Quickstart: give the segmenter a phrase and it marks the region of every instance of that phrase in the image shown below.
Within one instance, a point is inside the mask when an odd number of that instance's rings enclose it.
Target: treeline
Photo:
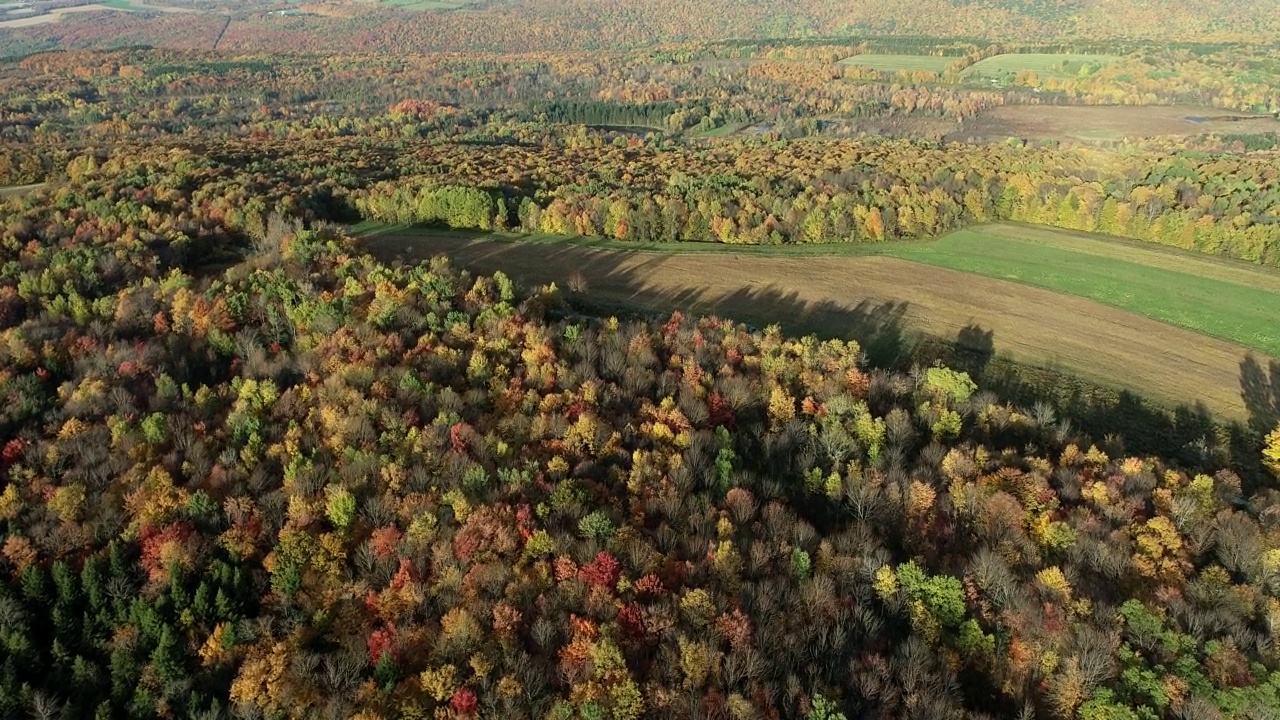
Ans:
[[[495,199],[493,194],[477,188],[449,186],[428,186],[415,191],[405,190],[393,194],[377,195],[359,199],[356,206],[362,215],[384,222],[398,224],[411,224],[416,223],[437,224],[452,228],[487,230],[494,227],[503,228],[508,226],[509,216],[504,199]]]
[[[1141,154],[1001,146],[980,147],[893,142],[760,144],[745,141],[718,145],[711,151],[585,148],[561,152],[566,172],[555,172],[537,149],[464,150],[475,171],[393,180],[353,193],[357,209],[368,218],[390,222],[435,222],[432,213],[415,213],[421,188],[445,183],[482,189],[492,196],[485,224],[530,232],[611,237],[619,240],[753,243],[877,242],[935,236],[969,223],[1008,220],[1122,236],[1270,265],[1280,264],[1280,186],[1272,161],[1264,157]],[[430,155],[445,163],[456,151],[436,148]],[[540,169],[532,174],[502,171],[515,165]],[[491,154],[493,161],[477,166],[477,158]],[[591,177],[581,177],[580,167],[592,167]]]
[[[119,145],[111,151],[57,156],[11,154],[20,162],[66,162],[60,172],[72,180],[103,184],[118,198],[114,214],[135,213],[182,188],[209,184],[181,207],[197,223],[225,222],[245,232],[275,209],[303,220],[414,222],[487,230],[492,228],[648,242],[716,242],[757,244],[894,241],[932,237],[971,223],[1007,220],[1116,235],[1269,265],[1280,264],[1280,179],[1267,155],[1167,153],[1033,147],[945,145],[899,141],[764,142],[747,139],[715,142],[703,147],[618,141],[605,145],[599,136],[581,135],[560,146],[426,144],[411,140],[371,141],[358,137],[311,141],[259,139],[211,143],[204,147]],[[58,203],[86,203],[83,186],[76,183],[55,190]],[[171,233],[156,215],[150,232]],[[59,220],[75,228],[73,216]]]
[[[668,118],[678,111],[684,109],[680,103],[674,102],[652,103],[630,105],[602,102],[575,102],[554,101],[532,105],[528,111],[534,116],[545,116],[550,122],[592,125],[646,126],[661,129],[668,127]]]

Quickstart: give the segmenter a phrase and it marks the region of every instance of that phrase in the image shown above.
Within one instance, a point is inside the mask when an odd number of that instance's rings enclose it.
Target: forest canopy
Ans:
[[[580,316],[554,286],[521,291],[503,276],[471,277],[444,262],[391,268],[361,254],[341,232],[276,228],[244,263],[216,274],[196,273],[182,252],[162,271],[144,244],[116,244],[114,274],[75,291],[74,256],[48,263],[34,242],[11,250],[4,320],[4,451],[1,711],[73,717],[214,716],[231,708],[276,717],[1015,717],[1263,717],[1280,694],[1280,530],[1276,490],[1247,489],[1231,471],[1188,472],[1157,458],[1126,455],[1117,438],[1093,441],[1045,408],[1018,408],[976,388],[965,374],[936,366],[904,374],[863,368],[857,343],[788,337],[715,318],[650,321]]]
[[[999,220],[1094,234],[1095,268],[1119,248],[1175,267],[1143,288],[1157,303],[1203,267],[1268,299],[1280,263],[1280,27],[1265,1],[428,3],[430,8],[311,2],[288,10],[235,4],[114,8],[0,32],[0,718],[1272,720],[1280,704],[1280,364],[1240,361],[1247,424],[1221,425],[1203,407],[1156,408],[1136,397],[994,355],[992,336],[974,321],[941,351],[882,353],[900,327],[833,328],[801,337],[778,326],[593,297],[584,273],[521,287],[512,273],[474,274],[441,255],[422,263],[373,256],[369,230],[407,225],[449,239],[671,250],[675,245],[816,246],[852,254]],[[1042,129],[1040,120],[1069,111],[1106,122],[1074,134]],[[794,262],[823,261],[811,247],[783,248]]]

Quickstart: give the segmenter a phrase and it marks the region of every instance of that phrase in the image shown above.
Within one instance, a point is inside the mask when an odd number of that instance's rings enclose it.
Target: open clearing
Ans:
[[[920,55],[892,55],[860,54],[842,60],[839,64],[847,66],[860,66],[883,72],[910,72],[923,71],[939,73],[943,72],[947,66],[960,59],[956,57]]]
[[[46,13],[37,15],[25,15],[12,19],[0,20],[0,28],[29,27],[59,22],[70,14],[97,11],[146,11],[166,13],[201,13],[198,9],[151,5],[125,0],[105,0],[104,2],[54,9]]]
[[[1121,140],[1127,138],[1166,136],[1190,137],[1210,133],[1233,133],[1240,134],[1280,132],[1280,121],[1271,116],[1226,111],[1216,108],[1193,106],[1074,106],[1019,105],[994,108],[966,121],[947,136],[948,140],[963,141],[971,138],[979,142],[1003,141],[1009,138],[1098,141]]]
[[[182,14],[200,14],[206,11],[195,8],[154,5],[134,0],[106,0],[103,4],[116,9],[127,10]]]
[[[1033,72],[1042,79],[1052,77],[1063,78],[1074,77],[1082,73],[1089,74],[1117,58],[1111,55],[1066,54],[1011,53],[998,55],[979,61],[965,70],[961,75],[966,79],[975,80],[980,79],[1002,81],[1012,80],[1018,73],[1026,71]]]
[[[1091,301],[1014,281],[989,278],[885,256],[819,255],[822,245],[806,255],[734,254],[733,248],[696,252],[646,252],[606,249],[573,242],[517,242],[515,237],[409,229],[389,231],[366,238],[370,251],[385,260],[420,260],[444,252],[458,265],[487,274],[500,269],[523,284],[566,283],[572,272],[581,271],[589,286],[588,295],[593,301],[648,310],[680,309],[687,312],[723,315],[762,325],[777,322],[787,330],[858,338],[877,322],[902,322],[908,329],[951,340],[972,325],[992,333],[995,351],[1018,361],[1066,372],[1105,386],[1128,389],[1168,406],[1199,403],[1218,416],[1242,421],[1248,414],[1240,393],[1240,365],[1251,352],[1242,346]]]
[[[27,15],[15,19],[0,21],[0,28],[13,27],[27,27],[53,23],[61,21],[65,16],[74,13],[97,11],[109,11],[122,9],[96,3],[93,4],[54,9],[45,14],[35,15]]]
[[[893,256],[953,270],[1021,282],[1082,297],[1274,355],[1280,355],[1280,273],[1244,265],[1217,263],[1185,253],[1163,253],[1147,248],[1041,229],[1029,231],[1013,226],[991,226],[959,231],[933,242],[896,244],[887,251]]]

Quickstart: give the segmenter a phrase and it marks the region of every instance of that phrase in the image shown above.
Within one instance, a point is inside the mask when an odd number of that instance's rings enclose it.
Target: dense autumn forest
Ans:
[[[1280,264],[1280,180],[1274,150],[1277,134],[1207,134],[1179,139],[1155,137],[1114,146],[1022,141],[978,144],[868,135],[853,139],[818,131],[818,114],[838,111],[876,124],[942,117],[948,122],[1000,105],[1103,102],[1125,91],[1102,70],[1098,93],[1061,83],[1049,98],[1025,84],[996,89],[955,84],[900,85],[894,78],[830,82],[797,97],[804,80],[773,76],[760,68],[794,67],[880,48],[866,43],[856,48],[723,46],[594,58],[583,55],[498,60],[484,55],[405,58],[328,57],[297,61],[146,50],[39,54],[10,66],[0,79],[6,93],[0,107],[0,184],[20,185],[51,180],[108,177],[119,191],[156,194],[155,183],[130,176],[127,166],[165,166],[174,151],[192,158],[190,182],[210,182],[202,168],[241,194],[224,209],[232,226],[264,222],[272,199],[259,191],[271,184],[287,214],[300,207],[306,220],[436,222],[455,228],[516,230],[646,241],[716,241],[730,243],[872,242],[933,236],[971,222],[1013,220],[1140,239],[1271,265]],[[1270,56],[1234,57],[1225,49],[1137,51],[1131,62],[1154,64],[1182,54],[1188,72],[1131,87],[1134,97],[1163,97],[1165,102],[1199,101],[1239,110],[1277,108],[1266,72],[1223,72],[1232,63],[1264,68]],[[972,46],[969,62],[1009,48]],[[1197,73],[1218,77],[1217,85],[1196,81]],[[54,182],[49,191],[75,204]],[[749,130],[716,138],[732,126]]]
[[[756,331],[720,318],[614,319],[579,315],[556,287],[517,289],[504,276],[470,277],[442,261],[407,268],[378,264],[330,225],[303,230],[280,216],[244,236],[220,220],[237,191],[193,179],[203,163],[169,150],[167,168],[139,163],[120,176],[124,197],[86,177],[11,214],[4,246],[3,454],[0,715],[54,717],[251,717],[1009,717],[1082,718],[1265,717],[1280,703],[1280,530],[1277,492],[1225,470],[1201,471],[1126,453],[1120,438],[1092,439],[1045,406],[1015,407],[942,366],[895,372],[863,367],[858,344]],[[1280,433],[1263,460],[1280,471]],[[221,271],[228,248],[245,247],[243,259]]]
[[[436,13],[342,3],[216,7],[199,0],[165,5],[202,13],[94,13],[0,33],[9,61],[0,62],[0,486],[0,718],[583,718],[1103,720],[1273,720],[1280,700],[1280,402],[1254,398],[1249,427],[1218,424],[1193,412],[1107,402],[964,369],[963,358],[914,356],[876,365],[855,338],[798,337],[725,318],[599,308],[579,282],[520,288],[506,274],[474,275],[440,257],[423,264],[390,263],[367,254],[360,225],[420,225],[516,240],[536,235],[630,243],[867,244],[925,240],[978,222],[1013,221],[1139,240],[1232,261],[1280,267],[1280,139],[1268,114],[1280,111],[1280,57],[1271,2],[904,2],[893,17],[867,2],[603,3],[481,2]],[[1080,139],[988,124],[993,110],[1171,107],[1213,126]],[[1012,53],[1101,58],[990,77],[973,69]],[[946,58],[933,70],[873,70],[859,55]]]
[[[202,185],[200,207],[182,209],[239,227],[261,226],[276,200],[284,211],[309,220],[348,221],[361,218],[394,223],[430,223],[475,230],[506,229],[642,241],[706,241],[759,244],[818,242],[868,243],[926,237],[978,220],[1014,220],[1130,237],[1271,265],[1280,265],[1280,166],[1270,157],[1114,153],[1100,150],[954,145],[943,147],[905,141],[835,141],[822,144],[750,141],[717,144],[712,148],[603,145],[534,146],[376,141],[360,138],[299,141],[237,140],[195,150],[187,146],[118,144],[106,153],[78,153],[65,161],[70,178],[109,193],[115,214],[145,213],[185,185]],[[75,182],[17,202],[45,211],[88,203]],[[17,182],[34,179],[62,156],[17,151],[7,157]],[[162,184],[147,176],[182,158],[172,179]],[[20,244],[28,231],[11,225],[4,237]]]
[[[126,134],[186,133],[192,127],[220,133],[310,128],[344,133],[407,132],[379,121],[396,104],[407,102],[400,114],[435,122],[418,130],[510,132],[522,125],[551,122],[645,127],[668,134],[692,134],[753,124],[781,137],[799,137],[840,121],[923,118],[964,121],[997,107],[1023,105],[1184,105],[1256,113],[1280,112],[1280,49],[1232,44],[1162,45],[1134,42],[998,43],[872,38],[841,43],[792,44],[748,41],[669,46],[633,51],[501,54],[476,52],[411,55],[346,54],[302,57],[147,49],[37,53],[0,66],[0,129],[6,141],[54,140],[71,130],[111,139]],[[997,85],[964,72],[1002,53],[1088,53],[1111,58],[1070,73],[1020,73]],[[942,71],[879,72],[853,65],[861,56],[916,54],[949,61]],[[894,129],[888,124],[866,125],[872,135]]]

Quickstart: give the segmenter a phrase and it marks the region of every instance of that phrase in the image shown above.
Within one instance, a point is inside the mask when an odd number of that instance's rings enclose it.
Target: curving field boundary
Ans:
[[[789,331],[851,337],[866,343],[865,332],[886,322],[949,340],[977,328],[990,335],[995,352],[1020,362],[1065,372],[1104,386],[1133,391],[1167,406],[1202,404],[1211,414],[1230,420],[1247,420],[1250,411],[1241,391],[1241,370],[1248,361],[1265,368],[1272,360],[1239,346],[1080,298],[1022,284],[880,256],[793,257],[712,253],[690,254],[599,249],[568,243],[527,243],[500,241],[419,228],[367,237],[367,248],[384,261],[422,259],[445,253],[458,265],[483,274],[501,270],[522,284],[567,283],[572,273],[582,273],[590,300],[648,310],[718,314],[761,325],[777,322]]]

